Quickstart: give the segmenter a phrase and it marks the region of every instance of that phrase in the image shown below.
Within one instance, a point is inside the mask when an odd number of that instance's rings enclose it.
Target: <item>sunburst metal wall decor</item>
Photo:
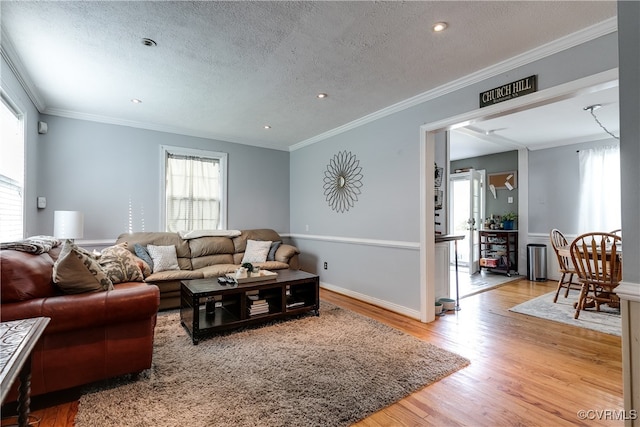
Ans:
[[[359,161],[352,153],[345,150],[338,153],[331,159],[324,174],[324,192],[326,200],[331,208],[337,212],[342,213],[347,211],[352,207],[358,199],[358,195],[361,194],[362,180],[362,169],[359,165]]]

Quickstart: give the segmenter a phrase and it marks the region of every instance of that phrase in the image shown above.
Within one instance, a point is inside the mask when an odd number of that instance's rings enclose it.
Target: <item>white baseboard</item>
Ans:
[[[320,282],[320,287],[358,300],[371,304],[402,315],[418,320],[420,320],[420,312],[417,310],[410,309],[406,307],[360,293],[324,282]]]

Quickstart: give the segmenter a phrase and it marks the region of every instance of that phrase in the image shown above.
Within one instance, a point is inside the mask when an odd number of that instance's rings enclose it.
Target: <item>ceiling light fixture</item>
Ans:
[[[445,22],[439,22],[435,24],[434,24],[432,28],[434,32],[441,32],[445,30],[448,26],[449,25]]]
[[[142,44],[149,47],[153,47],[157,46],[157,43],[153,40],[149,38],[142,38]]]
[[[596,122],[604,131],[615,139],[619,139],[620,138],[616,136],[605,127],[598,119],[594,113],[595,110],[602,108],[602,104],[595,104],[593,105],[584,107],[584,111],[589,111],[592,116]]]
[[[316,98],[323,99],[328,97],[328,94],[324,93],[318,93]]]
[[[271,126],[269,125],[264,125],[264,129],[271,129]]]
[[[141,104],[142,102],[142,100],[135,98],[134,98],[130,100],[132,101],[131,102],[135,104]]]

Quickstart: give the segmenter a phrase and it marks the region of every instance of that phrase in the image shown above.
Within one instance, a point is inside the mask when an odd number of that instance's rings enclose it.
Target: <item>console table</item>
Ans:
[[[194,346],[203,337],[222,331],[285,317],[297,315],[312,311],[319,316],[319,276],[299,270],[278,270],[276,278],[265,281],[231,285],[218,283],[218,278],[186,280],[181,282],[181,299],[180,318],[182,324],[191,336]],[[261,310],[252,310],[253,303],[261,306]]]
[[[31,354],[41,335],[50,321],[49,317],[38,317],[4,322],[0,322],[0,340],[1,344],[0,359],[0,389],[2,403],[17,378],[20,382],[18,390],[19,394],[18,401],[18,426],[28,426],[30,406]]]

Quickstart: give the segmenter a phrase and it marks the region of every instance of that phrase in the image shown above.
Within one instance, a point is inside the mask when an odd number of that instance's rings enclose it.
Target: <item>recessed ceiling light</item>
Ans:
[[[323,99],[328,97],[328,94],[324,93],[318,93],[316,98]]]
[[[142,100],[134,98],[135,99],[131,99],[131,102],[135,104],[141,104],[142,102]]]
[[[153,40],[149,38],[143,38],[142,40],[142,44],[149,47],[153,47],[157,46],[157,43]]]
[[[445,30],[448,26],[449,25],[445,22],[439,22],[435,24],[434,24],[432,28],[434,32],[441,32]]]
[[[271,126],[269,125],[264,125],[264,129],[271,129]]]

